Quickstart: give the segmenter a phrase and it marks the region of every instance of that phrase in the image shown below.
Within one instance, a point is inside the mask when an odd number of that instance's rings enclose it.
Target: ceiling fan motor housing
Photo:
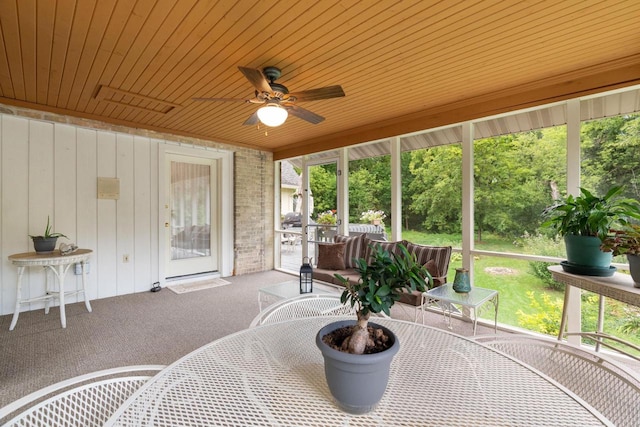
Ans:
[[[273,66],[270,66],[263,68],[263,73],[270,82],[272,82],[280,78],[281,74],[281,70],[278,68]]]

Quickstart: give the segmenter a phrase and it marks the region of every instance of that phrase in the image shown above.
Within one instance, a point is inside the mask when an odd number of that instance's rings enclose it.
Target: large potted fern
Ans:
[[[557,234],[564,237],[567,256],[567,261],[562,263],[563,268],[567,271],[572,273],[599,276],[607,276],[613,274],[615,268],[610,266],[612,257],[611,252],[604,252],[600,248],[610,229],[627,225],[631,218],[640,219],[640,204],[637,200],[622,197],[623,187],[614,185],[602,198],[593,194],[584,188],[580,188],[580,195],[576,196],[570,195],[557,201],[543,211],[543,215],[546,219],[541,226],[552,228]]]
[[[331,323],[321,329],[316,336],[316,343],[323,355],[328,386],[339,407],[349,413],[360,414],[373,410],[384,394],[388,381],[390,366],[393,357],[399,350],[399,342],[393,331],[369,321],[371,314],[384,313],[389,316],[391,308],[403,292],[423,291],[433,286],[433,279],[424,266],[417,263],[415,255],[409,253],[404,245],[398,244],[399,253],[390,254],[379,246],[373,247],[373,255],[368,264],[365,259],[357,259],[356,268],[361,277],[357,283],[350,282],[339,274],[334,275],[344,284],[345,289],[341,296],[341,302],[356,308],[357,320],[340,321]]]

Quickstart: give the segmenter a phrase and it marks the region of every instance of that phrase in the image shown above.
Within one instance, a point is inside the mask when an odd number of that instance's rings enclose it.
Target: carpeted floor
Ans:
[[[258,313],[258,289],[267,285],[292,280],[295,276],[275,271],[225,278],[232,284],[178,295],[168,289],[153,293],[148,292],[91,301],[93,313],[87,312],[83,302],[67,305],[67,329],[60,328],[59,310],[53,307],[46,317],[43,310],[39,310],[21,313],[15,331],[8,331],[11,315],[0,316],[0,407],[41,388],[72,377],[103,369],[140,364],[168,364],[211,341],[246,328]],[[392,317],[413,321],[413,309],[397,303],[392,310]],[[470,323],[454,320],[454,332],[470,336],[472,329]],[[442,315],[438,313],[428,313],[426,323],[438,327],[446,327]],[[478,333],[490,333],[493,329],[480,327]]]

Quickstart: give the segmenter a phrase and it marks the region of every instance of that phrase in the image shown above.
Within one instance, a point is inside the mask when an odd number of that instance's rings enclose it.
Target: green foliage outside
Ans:
[[[516,312],[519,318],[519,324],[526,329],[550,335],[557,335],[559,332],[559,327],[562,315],[563,301],[561,298],[554,297],[547,293],[542,293],[540,297],[542,301],[541,302],[537,299],[534,291],[527,291],[526,294],[530,302],[529,307],[533,309],[533,313],[528,313],[521,309]]]

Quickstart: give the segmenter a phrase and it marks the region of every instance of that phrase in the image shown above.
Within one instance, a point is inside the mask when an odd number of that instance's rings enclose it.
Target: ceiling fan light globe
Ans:
[[[269,104],[265,106],[258,109],[257,114],[259,119],[264,125],[272,127],[276,127],[282,125],[286,120],[288,116],[287,110],[275,104]]]

